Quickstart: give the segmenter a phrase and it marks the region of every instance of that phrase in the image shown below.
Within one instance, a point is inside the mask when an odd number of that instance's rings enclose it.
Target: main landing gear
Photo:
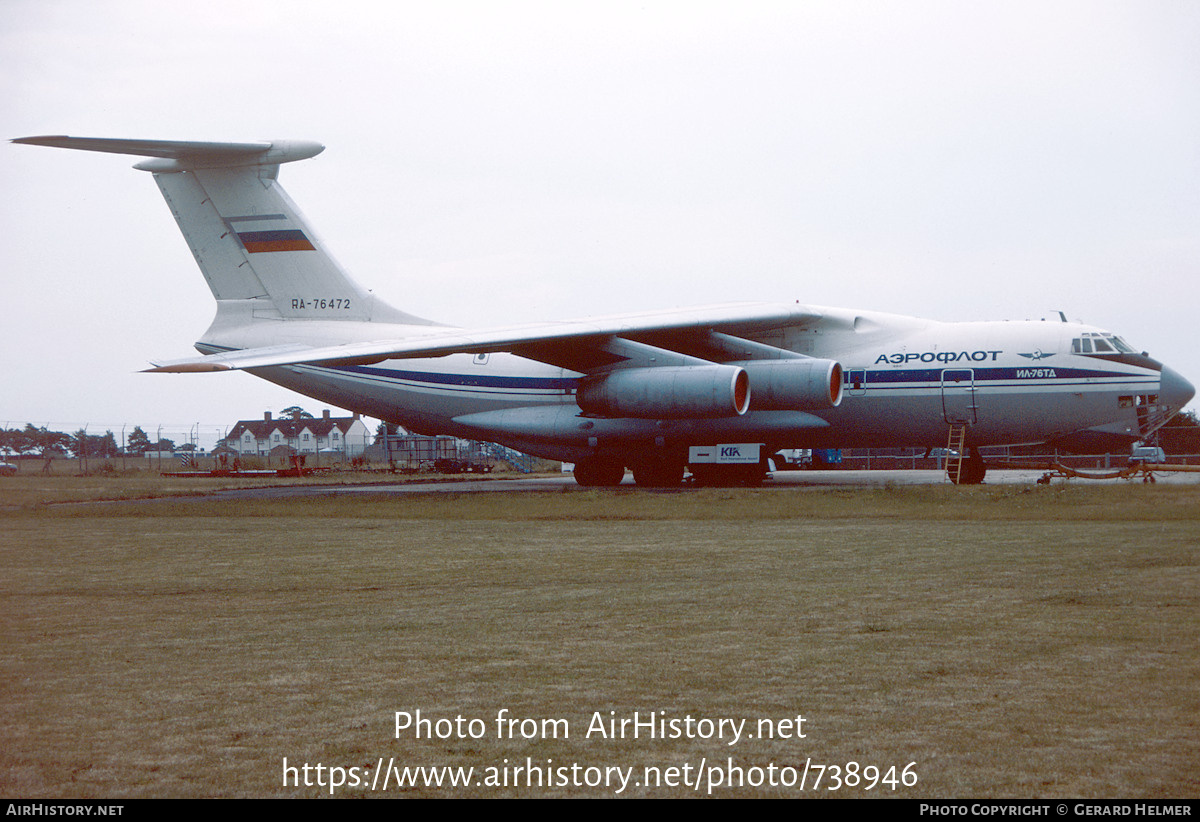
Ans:
[[[602,457],[590,457],[576,462],[573,475],[578,484],[585,487],[610,487],[619,485],[623,480],[625,472],[625,465],[619,460]]]

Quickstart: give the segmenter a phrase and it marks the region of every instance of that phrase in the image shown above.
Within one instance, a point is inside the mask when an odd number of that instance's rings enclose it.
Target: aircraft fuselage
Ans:
[[[45,136],[18,138],[17,143],[148,157],[134,167],[152,175],[217,303],[217,315],[197,346],[204,356],[155,361],[152,372],[187,373],[244,370],[323,401],[429,433],[496,442],[538,456],[576,462],[576,478],[585,485],[616,485],[631,467],[639,485],[678,485],[687,463],[717,479],[761,478],[766,455],[778,449],[820,447],[933,446],[953,441],[959,453],[955,482],[981,482],[984,472],[979,446],[1049,442],[1069,448],[1114,448],[1148,437],[1193,396],[1194,388],[1181,376],[1102,329],[1066,322],[939,322],[887,314],[786,303],[741,303],[612,315],[547,323],[459,329],[428,321],[383,301],[341,269],[278,182],[280,165],[317,156],[324,147],[311,141],[209,142]],[[695,457],[759,455],[750,467],[694,462],[691,449],[727,445]]]
[[[821,320],[745,336],[756,341],[805,356],[837,360],[843,368],[843,396],[837,407],[811,411],[758,410],[752,401],[747,414],[701,420],[593,418],[583,414],[574,399],[583,374],[503,353],[388,360],[376,364],[330,367],[300,365],[255,369],[253,373],[299,392],[394,422],[416,431],[492,440],[542,457],[574,461],[599,452],[649,447],[674,448],[731,441],[764,443],[769,448],[928,446],[944,444],[949,425],[968,423],[970,444],[977,446],[1078,440],[1082,444],[1130,443],[1143,437],[1189,398],[1180,396],[1190,385],[1146,355],[1114,349],[1114,335],[1090,326],[1053,321],[973,322],[945,323],[892,315],[821,308]],[[196,346],[205,353],[262,344],[258,339],[233,340],[214,335]],[[1084,338],[1110,347],[1111,353],[1075,351]],[[340,322],[328,331],[344,342],[349,328]]]

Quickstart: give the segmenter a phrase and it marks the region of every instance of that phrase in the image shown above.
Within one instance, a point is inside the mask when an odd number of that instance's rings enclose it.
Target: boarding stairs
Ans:
[[[520,473],[528,474],[533,472],[536,458],[495,443],[481,442],[480,446],[489,456],[503,461],[511,466]]]
[[[945,466],[948,478],[956,485],[961,481],[964,464],[966,460],[965,440],[968,423],[955,423],[950,425]]]

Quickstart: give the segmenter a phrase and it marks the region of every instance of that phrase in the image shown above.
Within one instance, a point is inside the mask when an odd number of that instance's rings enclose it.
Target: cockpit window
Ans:
[[[1135,350],[1119,337],[1111,334],[1092,332],[1085,332],[1082,336],[1072,339],[1072,353],[1085,355],[1094,354],[1111,354],[1115,353],[1130,354],[1136,354]]]

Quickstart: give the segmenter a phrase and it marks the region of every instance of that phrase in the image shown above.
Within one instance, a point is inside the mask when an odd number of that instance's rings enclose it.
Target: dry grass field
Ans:
[[[271,476],[261,477],[172,477],[146,470],[134,470],[75,474],[61,471],[48,475],[27,471],[16,476],[0,478],[0,509],[30,508],[48,504],[108,500],[121,500],[200,496],[222,489],[291,486],[326,486],[353,485],[376,482],[399,483],[419,483],[433,479],[444,482],[468,480],[473,475],[461,475],[449,477],[426,474],[409,475],[351,471],[322,472],[301,478]]]
[[[1200,492],[1196,487],[1121,485],[1096,487],[919,487],[791,492],[717,490],[659,493],[619,490],[216,502],[190,497],[105,505],[17,505],[0,514],[0,794],[7,797],[328,796],[331,775],[345,781],[335,796],[612,796],[621,785],[612,768],[634,769],[622,796],[703,796],[733,761],[746,784],[713,788],[718,796],[1079,797],[1195,797],[1200,788]],[[631,718],[634,711],[666,719],[743,720],[755,738],[608,739],[586,733],[593,716]],[[423,718],[481,719],[481,738],[421,738],[395,730],[395,713],[420,711]],[[390,766],[472,766],[468,786],[397,788]],[[496,716],[566,720],[557,738],[498,738]],[[804,716],[804,738],[759,739],[756,722]],[[869,766],[898,776],[908,765],[917,784],[864,786]],[[851,764],[859,779],[834,791],[831,767],[815,791],[816,767]],[[284,758],[314,784],[285,783]],[[527,759],[553,784],[529,787]],[[759,783],[796,777],[808,766],[805,787]],[[646,767],[665,778],[689,784],[645,785]],[[95,498],[106,493],[65,489],[58,498]],[[612,784],[566,786],[604,775]]]

